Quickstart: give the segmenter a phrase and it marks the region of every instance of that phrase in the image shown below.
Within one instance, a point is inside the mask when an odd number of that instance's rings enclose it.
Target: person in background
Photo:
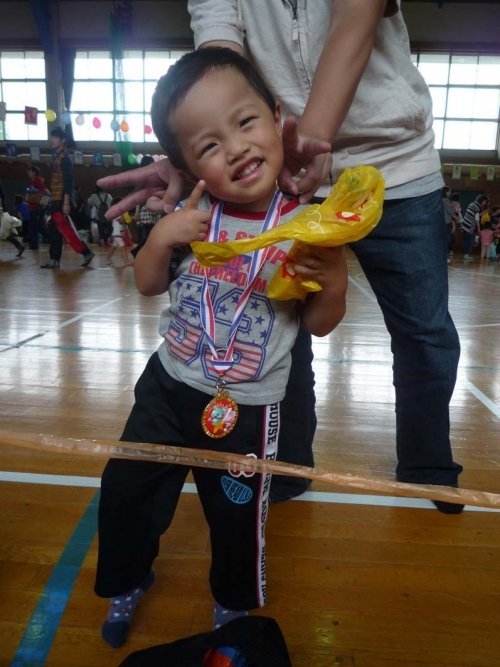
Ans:
[[[464,261],[469,262],[474,260],[472,253],[476,239],[479,235],[480,231],[480,221],[482,213],[488,208],[489,200],[486,195],[482,194],[477,196],[475,200],[468,205],[463,215],[462,225],[463,241],[463,257]]]
[[[265,2],[256,7],[254,0],[188,0],[196,48],[222,44],[249,56],[283,107],[285,164],[279,180],[282,188],[307,200],[314,194],[324,195],[345,168],[367,163],[380,169],[387,183],[382,222],[364,239],[351,245],[382,310],[391,339],[396,420],[397,480],[404,482],[457,486],[462,466],[453,460],[450,441],[449,403],[455,386],[460,350],[458,334],[448,310],[447,238],[443,219],[441,166],[432,128],[432,99],[425,81],[413,63],[407,30],[398,0],[374,0],[364,3],[354,0]],[[312,441],[315,427],[311,340],[298,337],[286,399],[296,420],[280,442],[280,457],[286,461],[303,464],[312,459]],[[136,191],[119,205],[124,207],[146,200],[151,209],[173,210],[183,189],[179,176],[166,159],[139,170],[103,179],[106,187],[138,186]],[[273,481],[282,499],[302,491],[278,476]],[[436,508],[445,513],[459,513],[464,506],[435,501]]]
[[[84,256],[82,266],[87,267],[95,255],[80,238],[70,217],[72,196],[74,187],[73,180],[73,166],[66,145],[66,134],[62,128],[54,128],[50,134],[50,141],[53,152],[52,167],[52,174],[50,186],[51,193],[50,218],[47,231],[49,236],[49,261],[40,267],[46,269],[59,269],[65,239],[74,250]]]
[[[109,244],[112,231],[110,223],[106,219],[106,214],[112,204],[113,200],[112,195],[106,192],[96,184],[95,191],[88,199],[86,204],[87,212],[91,220],[91,226],[93,222],[97,227],[97,234],[101,243],[105,246]]]
[[[112,230],[109,245],[107,251],[107,261],[108,265],[112,265],[112,258],[116,250],[118,249],[122,257],[124,266],[132,266],[134,263],[129,261],[128,251],[128,247],[125,236],[127,232],[125,224],[122,216],[113,219],[112,224]],[[113,200],[112,204],[118,203],[118,200]]]
[[[481,246],[481,259],[490,259],[490,248],[493,243],[494,239],[494,232],[492,226],[491,219],[484,223],[481,227],[479,234]]]
[[[30,206],[23,196],[17,193],[14,197],[14,212],[16,217],[22,221],[21,235],[24,241],[29,242],[31,218]]]
[[[451,189],[447,186],[442,187],[442,198],[444,213],[444,219],[448,243],[448,258],[453,257],[453,252],[450,248],[451,244],[451,240],[455,231],[455,223],[454,219],[456,214],[456,208],[455,204],[451,199]]]
[[[19,258],[23,255],[25,248],[18,238],[18,229],[22,227],[22,221],[2,209],[4,208],[0,206],[0,239],[5,240],[13,244],[18,251],[16,257]]]
[[[309,295],[304,302],[269,300],[266,288],[292,244],[291,240],[227,263],[218,271],[204,273],[188,245],[193,241],[208,239],[235,239],[242,233],[252,236],[290,220],[302,209],[297,197],[286,198],[277,188],[276,179],[284,163],[279,106],[249,62],[231,49],[214,48],[185,54],[159,81],[153,99],[151,117],[159,142],[195,186],[187,202],[156,224],[134,263],[138,291],[147,296],[169,293],[159,322],[163,342],[149,361],[135,388],[135,402],[121,439],[131,442],[171,443],[271,460],[276,458],[281,417],[279,404],[284,396],[291,362],[290,354],[301,320],[305,329],[321,337],[333,330],[345,315],[347,271],[344,248],[311,248],[311,255],[296,258],[295,272],[316,280],[324,289]],[[189,467],[152,462],[111,459],[103,472],[99,510],[99,549],[95,591],[100,597],[112,597],[107,619],[102,626],[103,637],[113,648],[123,645],[139,600],[155,579],[152,566],[158,553],[160,536],[169,528]],[[192,467],[192,472],[210,530],[212,553],[210,583],[214,600],[214,624],[215,628],[266,603],[265,535],[270,475]],[[169,285],[169,265],[175,246],[187,246],[188,252]]]
[[[30,225],[29,232],[30,248],[35,250],[39,248],[39,243],[43,236],[45,211],[50,203],[50,192],[46,187],[44,178],[40,176],[40,169],[35,165],[30,165],[27,170],[27,174],[29,181],[26,191],[26,197],[30,210]]]

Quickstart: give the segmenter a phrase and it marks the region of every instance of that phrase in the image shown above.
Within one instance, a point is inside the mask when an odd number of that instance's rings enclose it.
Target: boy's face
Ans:
[[[241,210],[254,211],[266,210],[276,189],[276,179],[283,165],[283,154],[279,108],[274,115],[263,100],[236,69],[228,67],[209,73],[192,87],[184,99],[170,115],[171,128],[175,132],[180,149],[192,176],[204,180],[208,191],[217,198],[231,203]]]

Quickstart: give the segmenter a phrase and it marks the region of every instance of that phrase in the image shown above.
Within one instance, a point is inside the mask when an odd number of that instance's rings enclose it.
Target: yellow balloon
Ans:
[[[45,112],[45,116],[48,122],[53,122],[56,120],[57,116],[57,115],[55,111],[51,109],[47,109]]]

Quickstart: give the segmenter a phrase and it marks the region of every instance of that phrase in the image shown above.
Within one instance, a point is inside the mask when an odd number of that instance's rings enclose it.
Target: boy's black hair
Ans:
[[[170,67],[166,75],[160,78],[156,87],[152,102],[151,115],[153,128],[160,144],[175,167],[187,171],[189,171],[178,145],[177,140],[169,125],[169,117],[172,111],[179,105],[196,82],[200,81],[209,71],[231,67],[235,69],[246,79],[248,83],[264,101],[274,114],[277,108],[275,99],[259,73],[248,60],[231,49],[222,47],[208,47],[186,54]]]
[[[37,175],[39,175],[40,171],[40,169],[35,165],[29,165],[27,169],[33,172]]]

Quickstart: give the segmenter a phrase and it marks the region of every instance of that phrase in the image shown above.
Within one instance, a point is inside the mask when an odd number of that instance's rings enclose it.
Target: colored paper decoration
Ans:
[[[70,125],[71,123],[71,116],[69,112],[67,111],[65,111],[61,116],[61,120],[62,124],[66,125]]]
[[[24,113],[25,117],[25,124],[30,125],[37,125],[37,119],[38,109],[34,107],[26,106],[25,107]]]
[[[76,116],[75,123],[80,126],[84,124],[85,120],[83,113]]]
[[[117,120],[115,119],[113,119],[110,124],[111,129],[115,132],[116,132],[119,130],[120,126]]]
[[[152,131],[153,131],[151,126],[146,124],[144,127],[144,133],[148,135],[152,133]]]
[[[45,112],[45,117],[48,122],[53,122],[56,120],[57,116],[56,112],[52,109],[47,109]]]
[[[124,120],[120,123],[119,127],[121,131],[125,133],[129,131],[129,125],[127,121],[125,120]]]
[[[130,153],[127,159],[129,164],[132,165],[137,164],[137,160],[135,155],[132,153]]]
[[[99,118],[98,117],[94,117],[92,121],[92,124],[95,129],[99,129],[101,126],[101,122]]]

